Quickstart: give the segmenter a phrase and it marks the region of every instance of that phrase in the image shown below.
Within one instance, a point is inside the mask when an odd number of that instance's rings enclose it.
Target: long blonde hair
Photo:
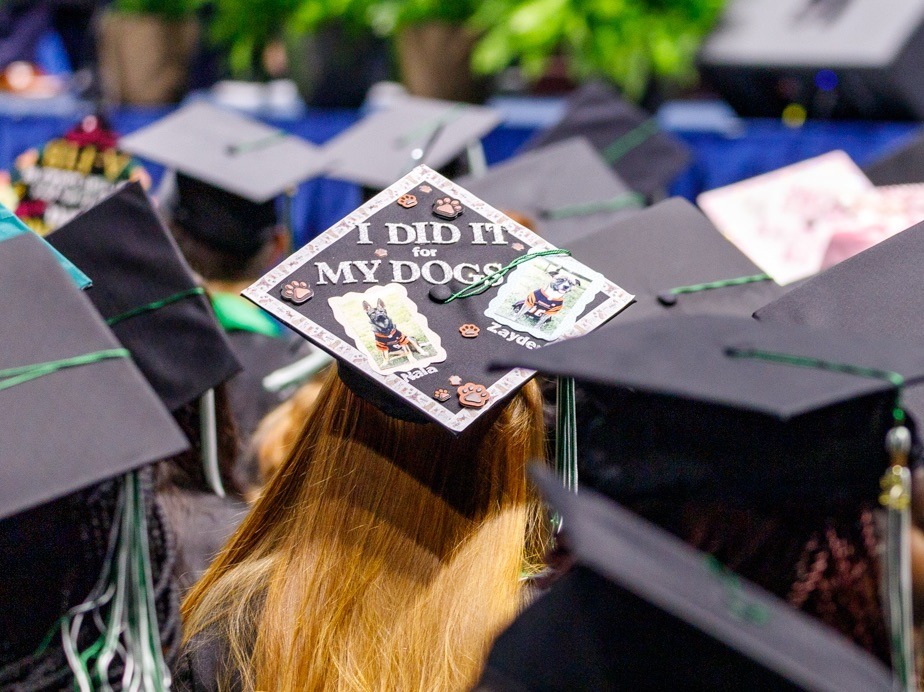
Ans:
[[[525,473],[526,463],[543,455],[542,406],[538,387],[531,382],[482,427],[457,439],[435,426],[409,423],[393,419],[355,395],[332,372],[291,453],[233,537],[183,604],[187,642],[215,637],[229,647],[229,670],[237,671],[246,690],[451,690],[469,688],[477,679],[493,638],[522,605],[521,576],[524,567],[537,564],[545,539],[539,504],[528,488]]]

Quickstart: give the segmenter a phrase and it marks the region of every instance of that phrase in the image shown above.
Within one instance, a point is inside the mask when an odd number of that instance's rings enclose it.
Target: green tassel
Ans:
[[[575,391],[575,383],[573,378],[560,376],[557,380],[556,413],[555,463],[555,468],[565,488],[576,493],[578,488],[577,441]],[[556,513],[552,519],[553,524],[556,534],[562,527],[562,518]]]
[[[74,687],[82,692],[102,691],[111,692],[110,673],[113,664],[117,659],[122,662],[123,674],[118,688],[156,692],[170,688],[170,676],[163,657],[156,614],[153,579],[150,564],[147,523],[142,485],[138,471],[124,475],[114,516],[107,554],[99,581],[85,601],[71,610],[60,623],[63,650],[74,676]],[[84,627],[95,627],[99,636],[82,651],[77,648],[79,639]]]

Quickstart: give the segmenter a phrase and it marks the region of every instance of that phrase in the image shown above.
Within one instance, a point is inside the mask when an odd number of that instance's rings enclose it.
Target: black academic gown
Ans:
[[[223,639],[207,636],[200,636],[185,644],[177,659],[173,674],[172,692],[219,692],[240,692],[243,688],[240,678],[236,673],[226,676],[223,672],[222,666],[229,664],[228,645]],[[222,688],[219,681],[227,676],[230,685]]]
[[[177,554],[174,570],[178,590],[183,595],[202,576],[249,510],[248,506],[244,501],[230,497],[221,498],[213,493],[174,488],[158,491],[158,500],[176,536]]]
[[[82,602],[91,591],[101,574],[119,489],[118,481],[107,481],[0,521],[0,689],[17,691],[71,689],[73,677],[65,659],[59,634],[55,633],[44,650],[38,651],[41,642],[68,610]],[[177,590],[172,576],[175,557],[173,542],[164,517],[154,501],[149,471],[142,471],[156,609],[166,663],[174,666],[181,635]],[[78,646],[85,648],[95,636],[87,626]],[[113,683],[118,690],[119,666],[113,666]]]
[[[294,387],[275,392],[268,391],[263,384],[264,377],[307,356],[314,350],[307,341],[282,327],[259,308],[239,296],[223,293],[213,293],[212,302],[217,318],[225,330],[235,356],[244,369],[228,382],[228,393],[240,443],[239,459],[246,462],[252,455],[246,454],[252,436],[264,416],[292,395]],[[237,467],[238,481],[244,487],[262,485],[255,463],[249,463],[246,468]]]

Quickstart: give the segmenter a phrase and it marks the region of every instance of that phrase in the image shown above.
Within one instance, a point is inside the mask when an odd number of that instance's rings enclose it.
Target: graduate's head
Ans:
[[[176,173],[176,200],[171,216],[171,228],[185,256],[194,270],[207,280],[222,281],[246,281],[255,279],[284,256],[288,248],[288,236],[285,228],[279,221],[276,210],[276,199],[257,203],[184,174]]]
[[[185,604],[189,637],[217,625],[232,645],[232,656],[256,689],[463,689],[474,683],[491,640],[521,604],[522,575],[535,569],[549,528],[526,479],[526,464],[544,456],[545,436],[541,396],[529,370],[490,367],[491,360],[589,331],[619,311],[631,299],[619,287],[429,168],[420,166],[254,283],[243,294],[337,358],[337,363],[283,462],[235,536]],[[581,279],[567,295],[542,292],[560,269]]]
[[[228,109],[197,100],[165,117],[120,139],[120,145],[127,151],[176,172],[179,202],[172,220],[184,251],[193,267],[207,280],[237,282],[255,279],[269,267],[284,257],[287,246],[276,215],[276,198],[294,191],[301,182],[318,174],[323,160],[315,145]]]
[[[891,340],[794,325],[766,324],[740,317],[662,316],[613,326],[583,338],[535,351],[503,365],[517,364],[550,374],[575,377],[601,413],[582,437],[581,481],[709,552],[731,568],[828,623],[884,659],[889,651],[879,593],[880,568],[871,509],[878,505],[886,472],[897,464],[889,440],[914,440],[914,426],[901,405],[903,390],[914,390],[924,374],[924,362],[913,341]]]

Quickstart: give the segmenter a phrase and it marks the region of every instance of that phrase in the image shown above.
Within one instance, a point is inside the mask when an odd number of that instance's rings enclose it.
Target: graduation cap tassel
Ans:
[[[217,496],[224,498],[226,495],[222,482],[218,462],[218,448],[214,390],[210,389],[201,396],[199,408],[200,418],[200,448],[203,467],[207,482]]]
[[[564,487],[573,492],[577,492],[578,486],[576,413],[575,400],[575,382],[573,378],[567,377],[558,377],[556,391],[556,418],[555,463],[556,471]],[[560,530],[562,525],[562,520],[559,514],[555,513],[552,519],[556,532]]]
[[[466,157],[470,174],[476,178],[482,178],[486,173],[488,168],[484,148],[480,140],[477,140],[466,146]]]
[[[881,482],[883,492],[879,500],[887,510],[886,551],[886,578],[888,617],[893,667],[896,678],[896,689],[905,692],[917,689],[917,683],[914,669],[910,537],[911,525],[911,478],[908,462],[911,445],[911,435],[907,428],[900,424],[903,416],[896,416],[896,424],[889,433],[886,444],[892,462]]]
[[[141,479],[137,471],[124,475],[116,506],[104,567],[100,579],[85,602],[71,610],[61,623],[62,647],[73,674],[75,686],[82,692],[96,690],[112,692],[111,677],[113,664],[119,659],[123,665],[119,689],[157,692],[170,688],[170,676],[162,655],[155,605],[144,497]],[[81,651],[77,642],[88,616],[99,630],[99,637]],[[109,608],[104,617],[101,609],[108,604]]]
[[[289,244],[289,248],[288,252],[292,252],[292,249],[296,247],[295,240],[295,232],[293,212],[293,203],[296,192],[296,188],[287,188],[283,197],[283,217]]]

